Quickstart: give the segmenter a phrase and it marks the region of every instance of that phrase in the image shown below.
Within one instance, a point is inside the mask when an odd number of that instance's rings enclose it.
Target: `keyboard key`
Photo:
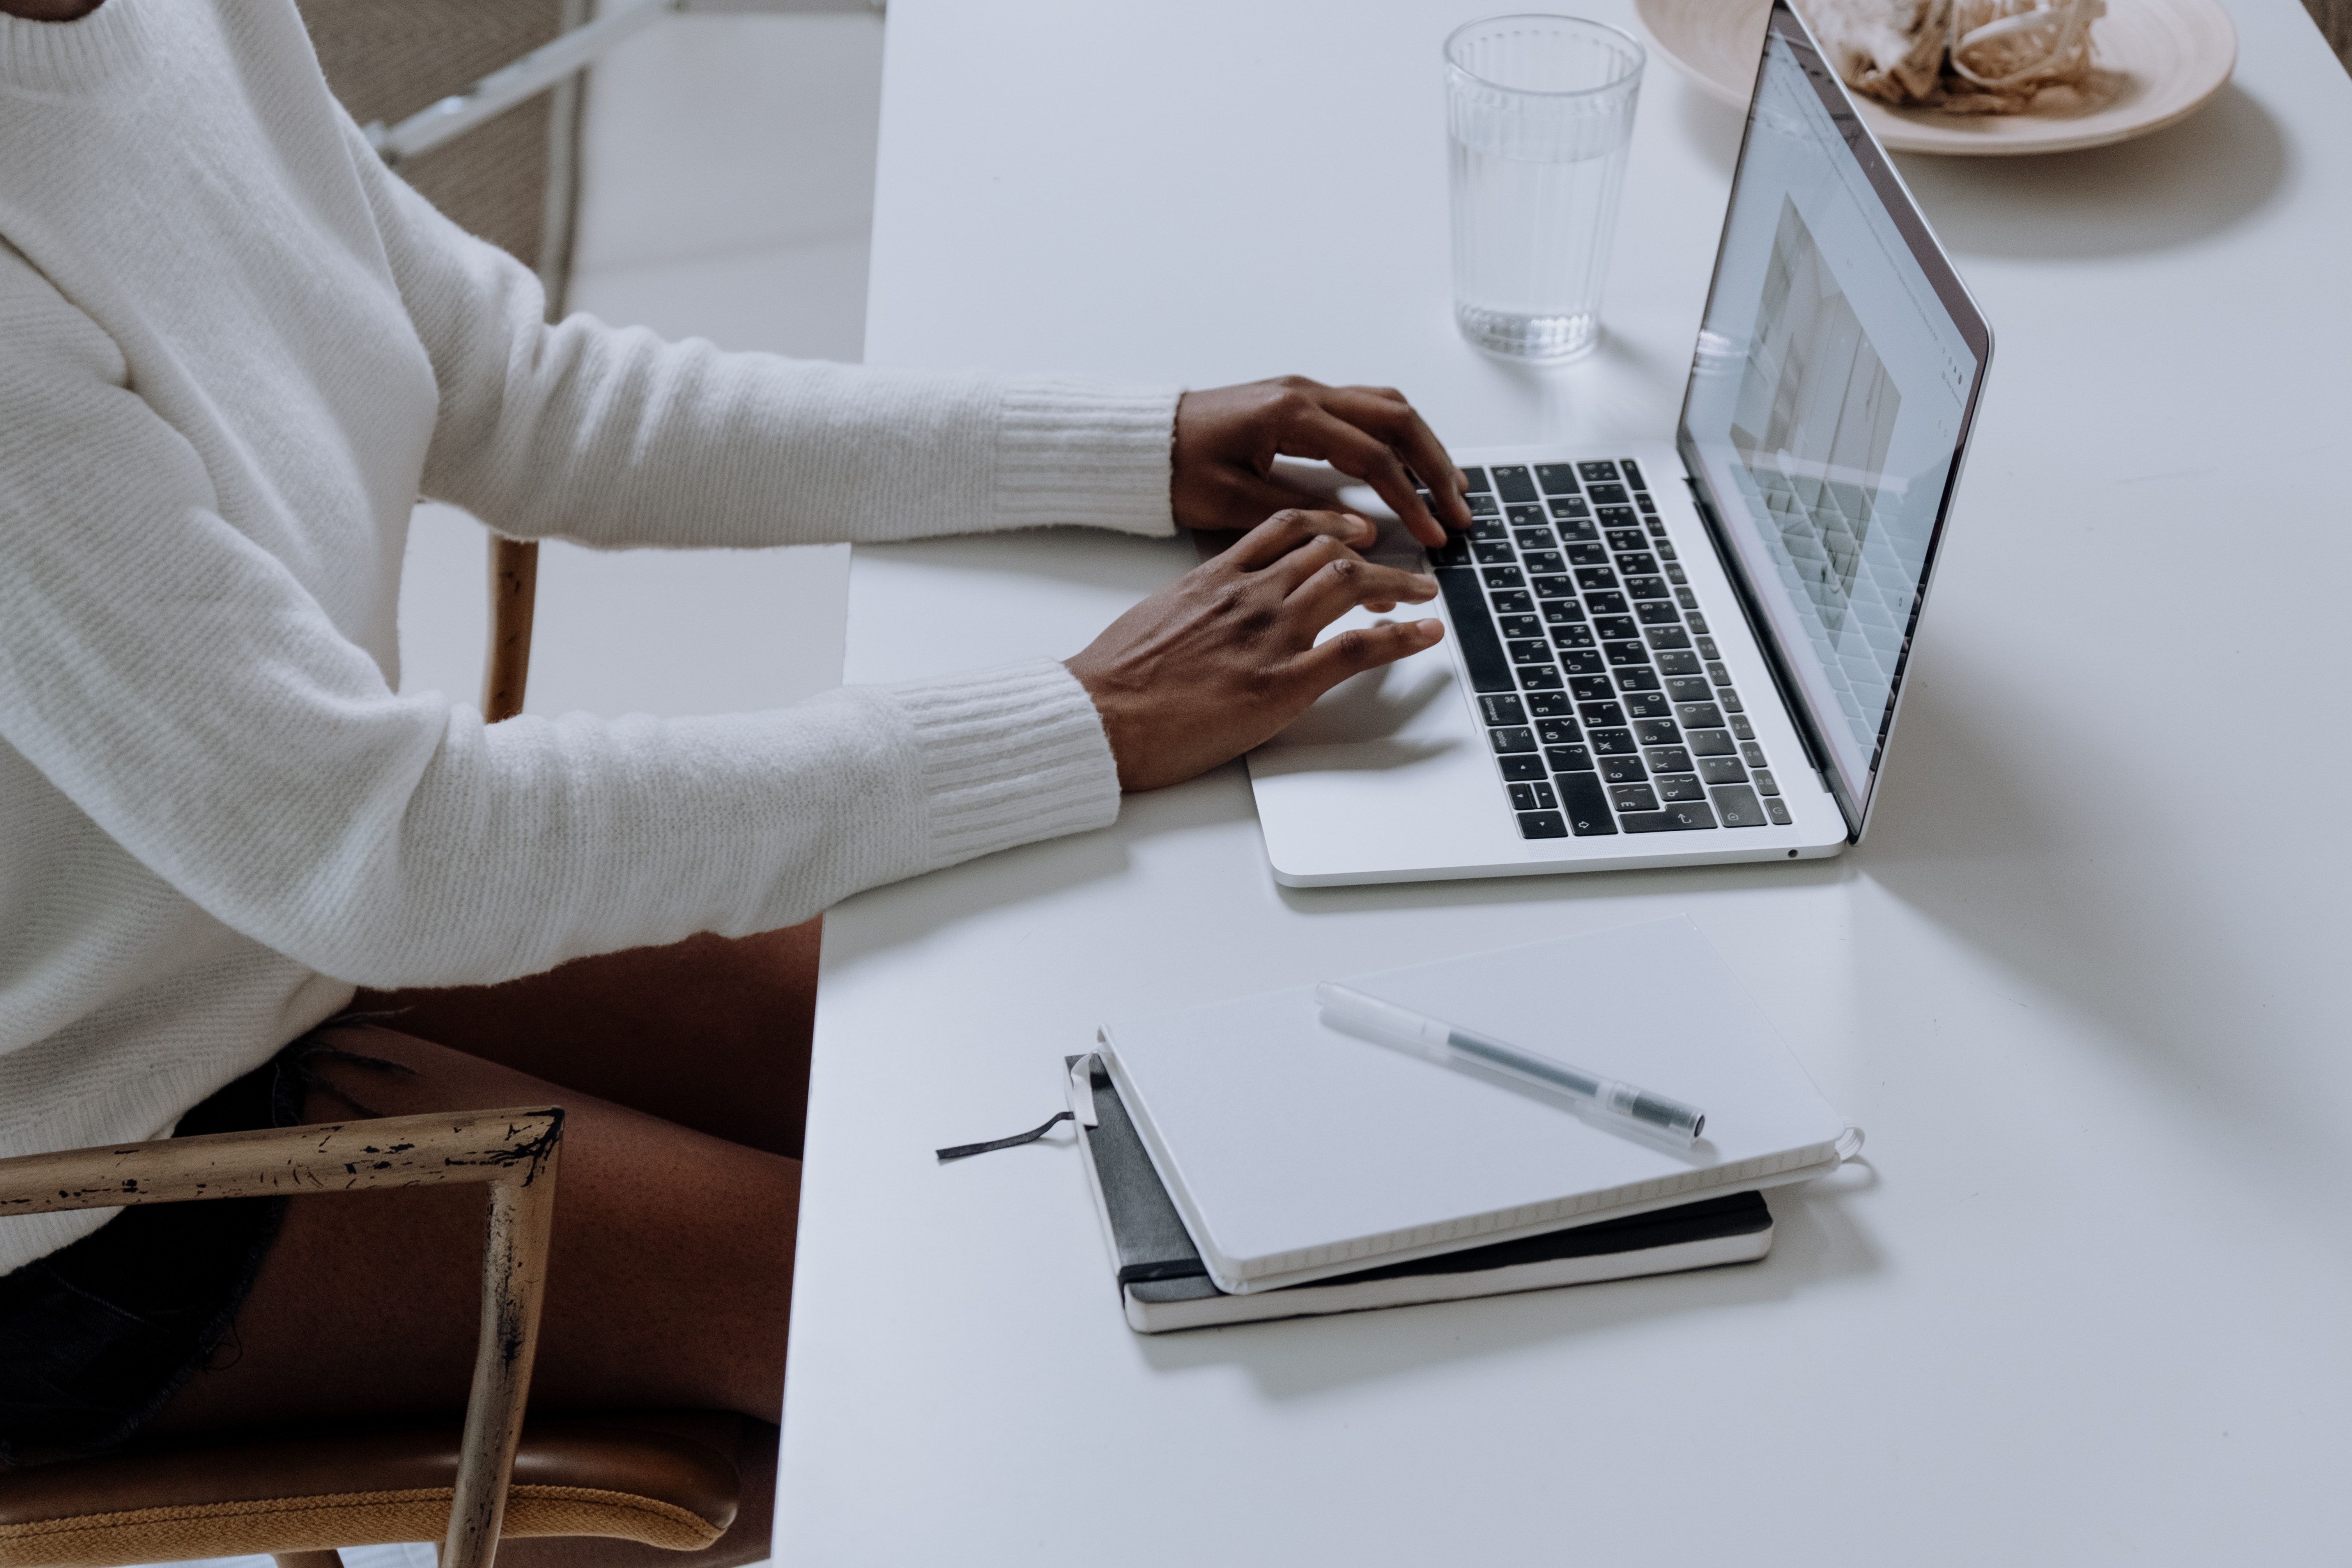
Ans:
[[[1488,589],[1517,588],[1526,586],[1526,580],[1517,566],[1486,566],[1480,569],[1482,580]]]
[[[1546,748],[1542,755],[1554,774],[1593,771],[1595,763],[1588,745],[1580,744]]]
[[[1590,510],[1588,504],[1580,498],[1554,499],[1548,501],[1547,509],[1555,520],[1580,520],[1590,519]]]
[[[1585,613],[1579,602],[1570,599],[1545,602],[1541,606],[1543,620],[1554,626],[1581,622],[1585,619]]]
[[[1744,706],[1735,689],[1727,687],[1718,689],[1716,699],[1719,705],[1728,712],[1737,713],[1744,711]]]
[[[1700,636],[1697,639],[1696,646],[1703,659],[1709,661],[1718,660],[1720,656],[1712,637]],[[1694,630],[1703,632],[1704,627],[1695,627]]]
[[[1673,805],[1654,813],[1628,814],[1624,820],[1627,832],[1654,832],[1707,829],[1717,826],[1714,816],[1705,803]]]
[[[1768,769],[1758,764],[1751,774],[1753,784],[1760,795],[1767,796],[1776,796],[1780,793],[1774,776]]]
[[[1565,552],[1570,565],[1583,567],[1604,567],[1609,564],[1610,557],[1606,550],[1598,543],[1582,542],[1570,545]]]
[[[1661,650],[1688,648],[1691,640],[1680,626],[1650,626],[1645,628],[1645,635],[1653,647]]]
[[[1603,640],[1631,641],[1641,636],[1636,624],[1630,618],[1620,616],[1612,618],[1596,618],[1594,625],[1597,635]]]
[[[1710,794],[1716,809],[1724,826],[1733,828],[1764,826],[1767,818],[1753,791],[1743,784],[1712,788]]]
[[[1665,651],[1656,654],[1655,661],[1660,670],[1668,677],[1694,677],[1702,674],[1702,665],[1695,654],[1687,651]]]
[[[1486,724],[1492,726],[1521,725],[1527,722],[1527,715],[1519,698],[1514,695],[1481,695],[1479,704]]]
[[[1568,697],[1564,692],[1556,690],[1528,695],[1525,701],[1528,713],[1538,718],[1560,718],[1569,716],[1571,711]]]
[[[1588,773],[1569,773],[1557,780],[1563,801],[1564,814],[1572,832],[1579,837],[1613,835],[1616,831],[1603,786],[1594,775]]]
[[[1591,628],[1585,625],[1571,623],[1552,625],[1549,629],[1555,647],[1563,649],[1592,647],[1595,640]]]
[[[1719,661],[1709,661],[1706,666],[1706,672],[1709,679],[1715,685],[1723,686],[1732,685],[1732,681],[1726,665]]]
[[[1696,757],[1737,757],[1736,746],[1727,731],[1720,729],[1696,730],[1691,728],[1685,718],[1685,742]]]
[[[1559,656],[1561,667],[1570,675],[1576,675],[1600,672],[1606,668],[1601,651],[1596,647],[1563,647]],[[1555,637],[1563,628],[1555,628]]]
[[[1515,530],[1543,525],[1547,521],[1548,514],[1543,507],[1537,505],[1509,505],[1505,508],[1505,517],[1509,527]]]
[[[1704,782],[1711,785],[1741,784],[1746,782],[1747,774],[1740,762],[1733,756],[1701,756],[1696,759],[1696,771]]]
[[[1475,692],[1510,691],[1514,684],[1501,638],[1497,636],[1472,570],[1440,568],[1434,573],[1454,626],[1456,640]]]
[[[1613,552],[1627,552],[1643,550],[1648,543],[1647,535],[1636,527],[1609,528],[1606,534],[1609,546]]]
[[[1514,526],[1512,532],[1513,540],[1521,550],[1543,550],[1554,548],[1557,542],[1551,529],[1544,526]]]
[[[1538,741],[1544,746],[1580,743],[1583,735],[1572,719],[1554,717],[1537,720],[1532,726]]]
[[[1666,682],[1665,689],[1677,702],[1703,702],[1712,700],[1713,688],[1703,679],[1685,677],[1672,677]]]
[[[1719,730],[1725,721],[1716,703],[1708,702],[1677,704],[1676,717],[1686,729],[1700,729]],[[1728,736],[1725,742],[1728,747]]]
[[[1628,608],[1627,602],[1620,592],[1609,590],[1587,593],[1586,601],[1589,610],[1596,616],[1625,614]]]
[[[1730,716],[1729,726],[1736,738],[1743,741],[1753,740],[1755,736],[1750,722],[1743,713]]]
[[[1633,726],[1637,736],[1643,747],[1677,745],[1682,738],[1677,725],[1670,720],[1654,719],[1644,721]],[[1685,768],[1667,771],[1689,771]]]
[[[1624,585],[1628,596],[1634,600],[1664,600],[1669,593],[1668,585],[1662,577],[1627,577]]]
[[[1498,518],[1488,518],[1475,521],[1469,531],[1469,537],[1475,541],[1501,542],[1508,541],[1509,533],[1507,525]]]
[[[1615,563],[1618,569],[1628,576],[1655,574],[1660,571],[1656,558],[1647,552],[1628,552],[1618,556]]]
[[[1616,529],[1637,530],[1640,524],[1639,515],[1627,506],[1600,507],[1594,513],[1595,520],[1603,530]]]
[[[1531,613],[1496,616],[1496,625],[1506,639],[1522,639],[1547,636],[1542,619]]]
[[[1618,703],[1611,701],[1594,701],[1578,703],[1579,716],[1590,726],[1622,726],[1627,721],[1622,709]]]
[[[1651,600],[1640,603],[1636,607],[1637,616],[1644,626],[1662,626],[1675,627],[1679,633],[1680,613],[1671,602],[1664,600]]]
[[[1507,590],[1492,594],[1491,600],[1494,611],[1498,615],[1529,613],[1536,609],[1535,602],[1531,595],[1523,590]]]
[[[1557,689],[1562,685],[1560,672],[1550,664],[1538,666],[1517,666],[1520,687],[1528,691]]]
[[[1685,618],[1686,624],[1694,634],[1707,635],[1709,628],[1702,614],[1697,613],[1694,596],[1688,589],[1677,590],[1676,598],[1685,610],[1692,612]]]
[[[1704,787],[1696,777],[1686,774],[1655,776],[1654,783],[1662,799],[1668,803],[1703,802],[1706,798]]]
[[[1591,521],[1579,518],[1556,518],[1557,531],[1563,541],[1572,542],[1590,542],[1599,540],[1598,529]]]
[[[1549,773],[1543,758],[1533,753],[1514,753],[1499,757],[1498,762],[1503,777],[1507,781],[1526,781],[1546,779]]]
[[[1769,765],[1760,744],[1753,742],[1746,742],[1739,744],[1739,753],[1750,768],[1760,768]]]
[[[1507,787],[1514,810],[1523,812],[1556,809],[1558,802],[1551,784],[1548,782],[1512,783]]]
[[[1568,836],[1567,825],[1559,813],[1550,811],[1518,813],[1517,819],[1522,837],[1528,839],[1555,838]]]
[[[1624,729],[1592,730],[1588,736],[1588,742],[1596,756],[1617,756],[1633,754],[1638,749],[1631,731]]]
[[[1612,805],[1621,813],[1656,811],[1659,804],[1654,791],[1646,783],[1637,784],[1612,784],[1607,786]]]
[[[1532,752],[1537,749],[1533,731],[1525,727],[1499,727],[1489,729],[1490,742],[1496,754]]]
[[[1615,670],[1616,683],[1621,690],[1629,693],[1638,692],[1655,693],[1659,687],[1659,678],[1654,670],[1646,667],[1629,667]]]
[[[1630,500],[1629,493],[1622,484],[1588,484],[1586,493],[1591,501],[1597,507],[1613,504],[1618,505],[1629,504]]]
[[[1603,644],[1603,652],[1611,666],[1644,664],[1648,662],[1646,648],[1640,642],[1608,642]]]
[[[1777,797],[1769,797],[1763,802],[1770,820],[1775,826],[1790,826],[1793,821],[1784,802]]]
[[[1526,570],[1531,574],[1556,574],[1568,571],[1567,563],[1559,551],[1547,549],[1527,550],[1523,549],[1523,563]]]
[[[1615,465],[1612,460],[1588,460],[1576,465],[1583,479],[1589,483],[1594,481],[1613,481],[1621,478]]]
[[[1565,575],[1548,575],[1535,580],[1533,584],[1536,595],[1546,599],[1571,596],[1574,592],[1573,584],[1570,579]]]
[[[1664,564],[1664,572],[1668,581],[1677,586],[1687,585],[1688,580],[1684,569],[1679,563],[1669,561]]]
[[[1595,677],[1580,677],[1570,680],[1569,689],[1577,700],[1598,701],[1613,700],[1615,693],[1614,684],[1604,676]]]
[[[1663,692],[1633,690],[1623,693],[1622,702],[1628,717],[1636,720],[1649,720],[1668,718],[1674,713],[1674,706]]]
[[[1471,561],[1471,542],[1467,536],[1459,534],[1450,537],[1445,544],[1428,552],[1432,564],[1441,566],[1467,566]]]
[[[1579,487],[1571,467],[1567,464],[1545,464],[1537,466],[1535,470],[1539,486],[1548,495],[1567,495],[1576,493]]]
[[[1492,494],[1471,494],[1466,499],[1470,511],[1475,518],[1494,518],[1499,516],[1499,505]]]
[[[1675,744],[1645,748],[1644,759],[1652,772],[1657,773],[1685,773],[1693,771],[1693,760],[1685,749]]]
[[[1646,489],[1646,482],[1639,468],[1633,459],[1620,459],[1619,464],[1621,471],[1626,482],[1636,489]]]
[[[1671,563],[1678,561],[1678,554],[1674,545],[1663,537],[1655,537],[1653,542],[1653,548],[1661,561]]]
[[[1614,784],[1640,783],[1647,778],[1647,768],[1639,754],[1629,754],[1601,757],[1599,762],[1598,774],[1605,784]],[[1618,809],[1650,809],[1646,806],[1629,806],[1620,800]]]
[[[1498,466],[1492,469],[1496,489],[1505,502],[1534,503],[1540,500],[1528,469],[1523,466]]]
[[[1578,568],[1574,574],[1579,587],[1586,592],[1618,587],[1618,578],[1608,567]]]
[[[1491,487],[1486,471],[1482,468],[1464,468],[1467,490],[1474,495],[1490,490]]]
[[[1515,665],[1548,665],[1553,662],[1553,651],[1548,640],[1530,639],[1508,641],[1507,646],[1511,662]]]
[[[1512,545],[1506,541],[1481,541],[1474,542],[1473,552],[1477,563],[1486,565],[1513,563],[1517,558]]]
[[[1690,612],[1696,612],[1698,608],[1694,592],[1686,586],[1675,590],[1675,598],[1684,610]],[[1697,626],[1695,622],[1695,629],[1704,629]]]

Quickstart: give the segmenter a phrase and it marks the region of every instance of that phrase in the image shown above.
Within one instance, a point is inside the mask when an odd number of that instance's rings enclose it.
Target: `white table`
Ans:
[[[789,1564],[1085,1563],[2290,1563],[2346,1550],[2352,1068],[2341,982],[2352,756],[2338,703],[2352,371],[2352,88],[2293,0],[2241,0],[2237,84],[2198,118],[2146,142],[2060,159],[1904,166],[2000,333],[1988,405],[1870,842],[1832,862],[1296,893],[1270,881],[1240,767],[1129,804],[1115,830],[1022,850],[850,900],[829,924],[786,1411],[779,1558]],[[1552,380],[1486,363],[1457,341],[1447,313],[1437,45],[1463,4],[892,0],[867,351],[876,363],[1049,366],[1207,384],[1285,370],[1402,384],[1448,438],[1466,443],[1670,431],[1710,261],[1738,123],[1654,59],[1634,147],[1601,357]],[[1762,1267],[1354,1317],[1143,1340],[1127,1331],[1066,1141],[940,1168],[930,1149],[1029,1126],[1058,1104],[1057,1066],[1099,1019],[1675,911],[1702,925],[1839,1107],[1870,1131],[1869,1162],[1782,1204],[1779,1247]],[[1185,564],[1183,547],[1072,534],[859,551],[852,584],[848,679],[867,681],[1076,649],[1114,612]]]

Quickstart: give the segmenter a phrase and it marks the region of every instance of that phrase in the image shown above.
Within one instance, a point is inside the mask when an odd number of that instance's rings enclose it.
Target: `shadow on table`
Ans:
[[[1191,1331],[1139,1339],[1143,1354],[1155,1370],[1168,1373],[1206,1365],[1238,1365],[1270,1399],[1297,1398],[1539,1345],[1556,1344],[1678,1315],[1724,1311],[1787,1300],[1833,1281],[1868,1275],[1881,1267],[1878,1254],[1845,1209],[1842,1194],[1875,1182],[1874,1173],[1859,1163],[1807,1186],[1769,1196],[1777,1223],[1773,1251],[1760,1263],[1453,1302]]]
[[[2278,123],[2257,100],[2232,84],[2186,121],[2129,142],[2079,152],[2011,157],[1898,156],[1902,174],[1946,245],[1957,255],[2048,258],[2113,257],[2162,249],[2227,230],[2269,203],[2284,180],[2293,157]],[[1684,135],[1727,181],[1734,168],[1743,118],[1741,112],[1694,90],[1683,93],[1678,116]]]
[[[1764,861],[1717,866],[1651,868],[1613,872],[1582,872],[1307,889],[1276,887],[1276,891],[1291,910],[1304,914],[1341,914],[1371,910],[1436,909],[1520,903],[1619,901],[1641,896],[1653,900],[1685,900],[1703,894],[1834,884],[1852,876],[1842,858],[1789,862]],[[1649,916],[1627,914],[1628,921]]]

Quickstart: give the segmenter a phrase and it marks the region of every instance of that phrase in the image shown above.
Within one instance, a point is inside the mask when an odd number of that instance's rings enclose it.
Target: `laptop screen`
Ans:
[[[1859,837],[1895,706],[1907,653],[1990,344],[1989,330],[1839,84],[1785,3],[1774,7],[1679,431],[1684,459],[1711,509],[1713,525],[1851,826]]]

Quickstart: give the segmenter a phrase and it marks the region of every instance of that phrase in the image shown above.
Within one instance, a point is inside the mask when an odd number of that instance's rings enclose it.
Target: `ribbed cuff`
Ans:
[[[1017,845],[1107,826],[1118,816],[1119,791],[1116,765],[1099,716],[1085,689],[1062,664],[1050,661],[867,689],[891,702],[909,726],[919,759],[921,790],[929,805],[929,868],[935,868]]]
[[[998,432],[994,506],[998,528],[1083,524],[1153,536],[1174,532],[1170,495],[1175,406],[1181,391],[1063,379],[1026,378],[1007,382],[1003,390]]]

